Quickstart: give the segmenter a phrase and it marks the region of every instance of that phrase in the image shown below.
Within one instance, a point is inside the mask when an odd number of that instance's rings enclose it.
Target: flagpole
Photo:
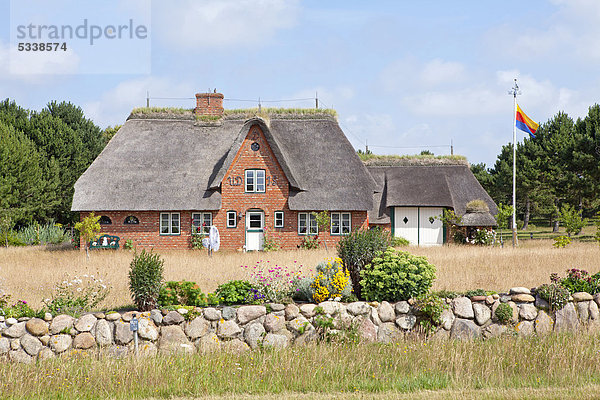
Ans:
[[[514,86],[509,93],[513,95],[513,137],[513,192],[512,201],[513,205],[512,232],[512,245],[514,248],[517,244],[517,237],[516,206],[516,118],[517,106],[516,97],[520,93],[516,77],[514,80]]]

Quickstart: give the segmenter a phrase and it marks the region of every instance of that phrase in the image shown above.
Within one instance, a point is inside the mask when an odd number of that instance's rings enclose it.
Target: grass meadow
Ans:
[[[488,290],[505,291],[514,286],[532,287],[549,282],[549,275],[555,271],[563,275],[568,268],[581,268],[593,273],[600,271],[600,247],[594,242],[575,242],[563,249],[554,248],[551,241],[545,240],[522,241],[519,247],[513,248],[508,244],[504,247],[445,246],[424,248],[406,247],[406,251],[426,257],[437,269],[437,277],[433,289],[463,291],[479,288]],[[113,289],[103,304],[104,308],[121,308],[131,304],[128,286],[128,270],[134,252],[125,250],[113,251],[107,250],[91,251],[90,260],[86,259],[85,253],[80,251],[49,251],[41,247],[0,248],[0,287],[12,295],[13,300],[22,299],[27,301],[35,308],[41,307],[43,299],[50,297],[53,285],[68,276],[95,274],[110,282]],[[262,253],[217,252],[211,258],[204,251],[181,251],[159,252],[165,261],[165,279],[170,280],[185,280],[197,282],[204,292],[212,291],[220,284],[232,279],[247,279],[249,269],[255,265],[268,266],[283,265],[294,271],[310,274],[317,264],[326,258],[335,256],[335,250],[302,250]]]
[[[0,398],[84,399],[101,398],[132,399],[167,398],[297,398],[301,399],[326,398],[392,398],[429,399],[570,398],[591,399],[600,397],[600,337],[584,334],[521,338],[511,337],[489,340],[438,342],[406,339],[398,344],[360,344],[350,345],[328,344],[235,354],[218,353],[188,356],[161,356],[138,359],[133,357],[121,359],[84,356],[50,360],[32,365],[0,364]]]
[[[582,333],[575,335],[551,335],[543,337],[506,337],[484,341],[454,342],[424,341],[413,335],[396,344],[325,344],[276,350],[261,350],[240,354],[215,354],[116,359],[85,354],[26,365],[0,362],[0,398],[55,399],[124,398],[294,399],[527,399],[568,398],[591,399],[600,398],[600,336]],[[594,273],[600,270],[600,247],[594,243],[574,243],[563,249],[555,249],[550,241],[521,241],[520,247],[489,248],[465,246],[449,246],[426,248],[409,247],[404,250],[427,257],[437,268],[437,279],[433,288],[460,291],[477,288],[504,291],[515,285],[532,287],[548,281],[551,272],[564,273],[567,268],[582,268]],[[112,290],[102,307],[108,309],[130,306],[127,274],[133,251],[94,251],[88,261],[83,251],[49,251],[39,247],[0,249],[0,287],[17,299],[27,300],[36,309],[51,292],[53,283],[74,275],[96,274],[110,281]],[[283,265],[306,274],[325,258],[335,256],[334,250],[258,253],[218,252],[211,259],[204,252],[186,251],[160,252],[164,259],[166,280],[195,280],[205,292],[214,290],[221,282],[248,277],[245,265]]]

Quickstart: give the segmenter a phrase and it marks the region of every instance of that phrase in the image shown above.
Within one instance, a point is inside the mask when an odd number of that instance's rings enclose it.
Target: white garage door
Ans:
[[[411,244],[418,245],[419,234],[418,230],[419,226],[418,209],[417,207],[394,207],[394,235],[407,239]]]
[[[419,207],[419,245],[424,246],[440,245],[443,244],[443,225],[441,221],[435,218],[442,213],[442,208],[426,207]]]
[[[406,238],[412,245],[430,246],[443,244],[443,225],[441,221],[435,218],[443,212],[443,208],[437,207],[394,207],[394,236]]]

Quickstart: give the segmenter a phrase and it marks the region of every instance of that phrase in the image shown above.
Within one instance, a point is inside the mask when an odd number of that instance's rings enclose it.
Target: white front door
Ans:
[[[246,251],[255,251],[263,249],[264,239],[264,211],[246,211]]]

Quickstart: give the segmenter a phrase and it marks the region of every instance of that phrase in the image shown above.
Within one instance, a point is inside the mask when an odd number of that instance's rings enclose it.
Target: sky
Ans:
[[[588,107],[600,101],[600,0],[586,0],[422,1],[184,0],[165,1],[143,0],[103,2],[60,0],[0,0],[0,97],[13,99],[22,107],[39,110],[52,100],[73,102],[101,128],[124,123],[132,108],[144,106],[149,92],[151,106],[195,107],[194,93],[217,90],[225,95],[225,108],[257,107],[259,98],[264,107],[314,107],[316,95],[321,107],[336,108],[340,125],[356,149],[368,148],[376,154],[415,154],[427,149],[438,155],[450,153],[450,144],[471,162],[493,165],[502,145],[512,142],[513,98],[508,93],[517,77],[521,93],[517,101],[530,118],[543,123],[562,110],[575,119],[586,115]],[[17,52],[18,42],[35,42],[31,37],[17,38],[17,26],[22,23],[80,25],[84,19],[103,28],[131,20],[148,28],[145,38],[98,39],[92,46],[84,40],[68,40],[68,51]],[[516,133],[519,141],[526,137],[523,132]]]

